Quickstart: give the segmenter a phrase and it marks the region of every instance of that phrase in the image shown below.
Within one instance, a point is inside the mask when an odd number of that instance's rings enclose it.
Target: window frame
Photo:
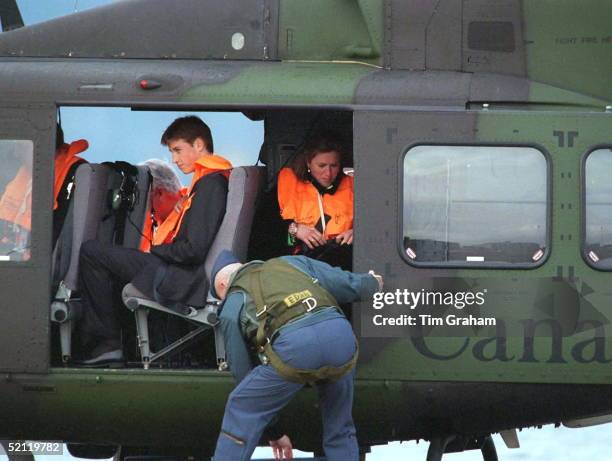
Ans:
[[[399,157],[398,166],[399,179],[398,196],[399,211],[397,248],[401,258],[410,266],[419,269],[478,269],[482,270],[499,269],[535,269],[544,265],[550,256],[553,244],[552,235],[552,194],[553,188],[552,165],[552,158],[548,150],[538,143],[496,143],[492,142],[474,143],[448,142],[424,142],[420,141],[409,145],[403,148]],[[404,187],[405,183],[404,166],[405,158],[411,150],[419,146],[436,147],[499,147],[522,148],[532,148],[540,152],[544,158],[546,165],[546,230],[545,234],[546,242],[543,256],[537,261],[533,263],[520,263],[512,264],[501,262],[448,262],[444,263],[438,262],[421,262],[409,259],[403,246],[404,232]]]
[[[583,259],[588,266],[595,270],[603,272],[608,272],[612,271],[612,264],[608,267],[603,267],[597,263],[593,262],[588,255],[586,237],[587,217],[586,188],[586,164],[590,155],[594,152],[603,149],[609,149],[612,156],[612,144],[600,144],[592,146],[582,155],[580,166],[580,204],[581,208],[580,213],[580,253]]]

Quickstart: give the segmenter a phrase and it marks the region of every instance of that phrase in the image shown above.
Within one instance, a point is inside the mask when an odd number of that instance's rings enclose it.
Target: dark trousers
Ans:
[[[82,313],[80,322],[77,328],[81,344],[85,349],[89,349],[104,341],[121,341],[121,309],[127,309],[120,302],[116,302],[124,285],[131,282],[142,270],[153,270],[163,263],[157,256],[137,250],[91,240],[83,244],[80,251],[79,268],[79,289],[82,301]]]

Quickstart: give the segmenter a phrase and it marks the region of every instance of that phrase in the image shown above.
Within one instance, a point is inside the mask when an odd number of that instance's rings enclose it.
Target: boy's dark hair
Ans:
[[[161,138],[161,144],[166,146],[171,140],[175,140],[182,139],[192,145],[197,138],[201,138],[204,142],[207,149],[210,153],[214,153],[213,141],[211,131],[207,124],[202,121],[198,116],[187,116],[185,117],[178,118],[171,123],[164,132]]]
[[[334,151],[339,154],[341,164],[346,154],[346,150],[340,134],[330,131],[325,131],[317,134],[305,142],[302,148],[292,161],[291,167],[298,178],[302,181],[308,181],[308,169],[306,163],[311,161],[318,153]]]

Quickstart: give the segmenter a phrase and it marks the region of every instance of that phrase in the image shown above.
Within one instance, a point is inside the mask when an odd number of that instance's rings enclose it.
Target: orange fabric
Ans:
[[[314,228],[321,217],[319,203],[319,191],[309,182],[300,181],[291,168],[284,168],[279,172],[278,181],[278,199],[282,218],[286,220],[293,220],[299,224],[303,224]],[[325,194],[321,196],[324,214],[331,217],[326,223],[324,235],[327,239],[345,231],[353,228],[353,178],[349,176],[344,176],[334,194]]]
[[[31,230],[31,203],[32,181],[32,174],[30,166],[22,165],[13,180],[8,183],[0,200],[0,219],[16,224],[27,230]]]
[[[232,165],[229,161],[218,155],[205,155],[196,161],[195,169],[190,187],[189,187],[187,195],[184,200],[180,200],[166,219],[156,230],[153,240],[153,245],[158,245],[172,242],[179,230],[185,214],[191,205],[193,195],[192,194],[193,187],[199,179],[209,174],[221,171],[228,179],[231,171]]]
[[[159,226],[158,225],[159,220],[156,216],[154,220],[153,211],[155,210],[151,210],[146,214],[143,229],[141,242],[139,247],[140,251],[146,252],[150,252],[150,251],[155,234]],[[180,197],[175,206],[175,209],[181,205],[188,192],[188,188],[184,187],[179,191]]]
[[[143,252],[150,252],[151,244],[154,234],[154,223],[153,218],[151,212],[147,212],[145,216],[145,221],[143,225],[141,243],[140,241],[139,250]]]
[[[86,150],[89,146],[88,142],[82,139],[73,142],[70,144],[64,144],[56,150],[55,159],[54,201],[54,211],[58,206],[58,198],[65,180],[72,166],[76,163],[84,160],[77,155]]]

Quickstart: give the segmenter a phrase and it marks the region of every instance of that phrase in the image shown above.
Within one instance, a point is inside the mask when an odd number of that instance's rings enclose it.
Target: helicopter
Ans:
[[[354,414],[363,460],[372,446],[400,440],[429,440],[428,461],[440,460],[448,452],[479,449],[486,461],[497,460],[491,434],[500,433],[508,446],[518,446],[517,428],[550,424],[578,427],[612,421],[612,340],[611,336],[612,190],[607,181],[612,163],[612,86],[612,41],[608,21],[612,7],[605,1],[467,0],[315,0],[308,2],[285,0],[126,0],[25,27],[15,0],[0,1],[0,156],[5,166],[0,182],[3,191],[22,163],[31,173],[31,216],[25,245],[11,245],[0,257],[2,296],[0,303],[0,438],[10,440],[63,440],[74,455],[92,458],[167,455],[211,457],[232,380],[228,370],[218,370],[212,335],[194,367],[175,362],[143,368],[136,352],[129,367],[98,370],[79,368],[58,358],[51,306],[54,297],[52,223],[53,156],[59,112],[64,108],[128,108],[134,111],[213,111],[242,114],[265,125],[259,158],[266,184],[257,201],[265,218],[277,174],[316,127],[332,126],[348,138],[355,181],[353,269],[361,272],[375,267],[385,278],[385,298],[351,306],[350,319],[359,338],[360,355],[355,384]],[[319,452],[320,431],[314,391],[304,390],[279,418],[299,449]],[[268,257],[266,218],[253,220],[249,255]]]

